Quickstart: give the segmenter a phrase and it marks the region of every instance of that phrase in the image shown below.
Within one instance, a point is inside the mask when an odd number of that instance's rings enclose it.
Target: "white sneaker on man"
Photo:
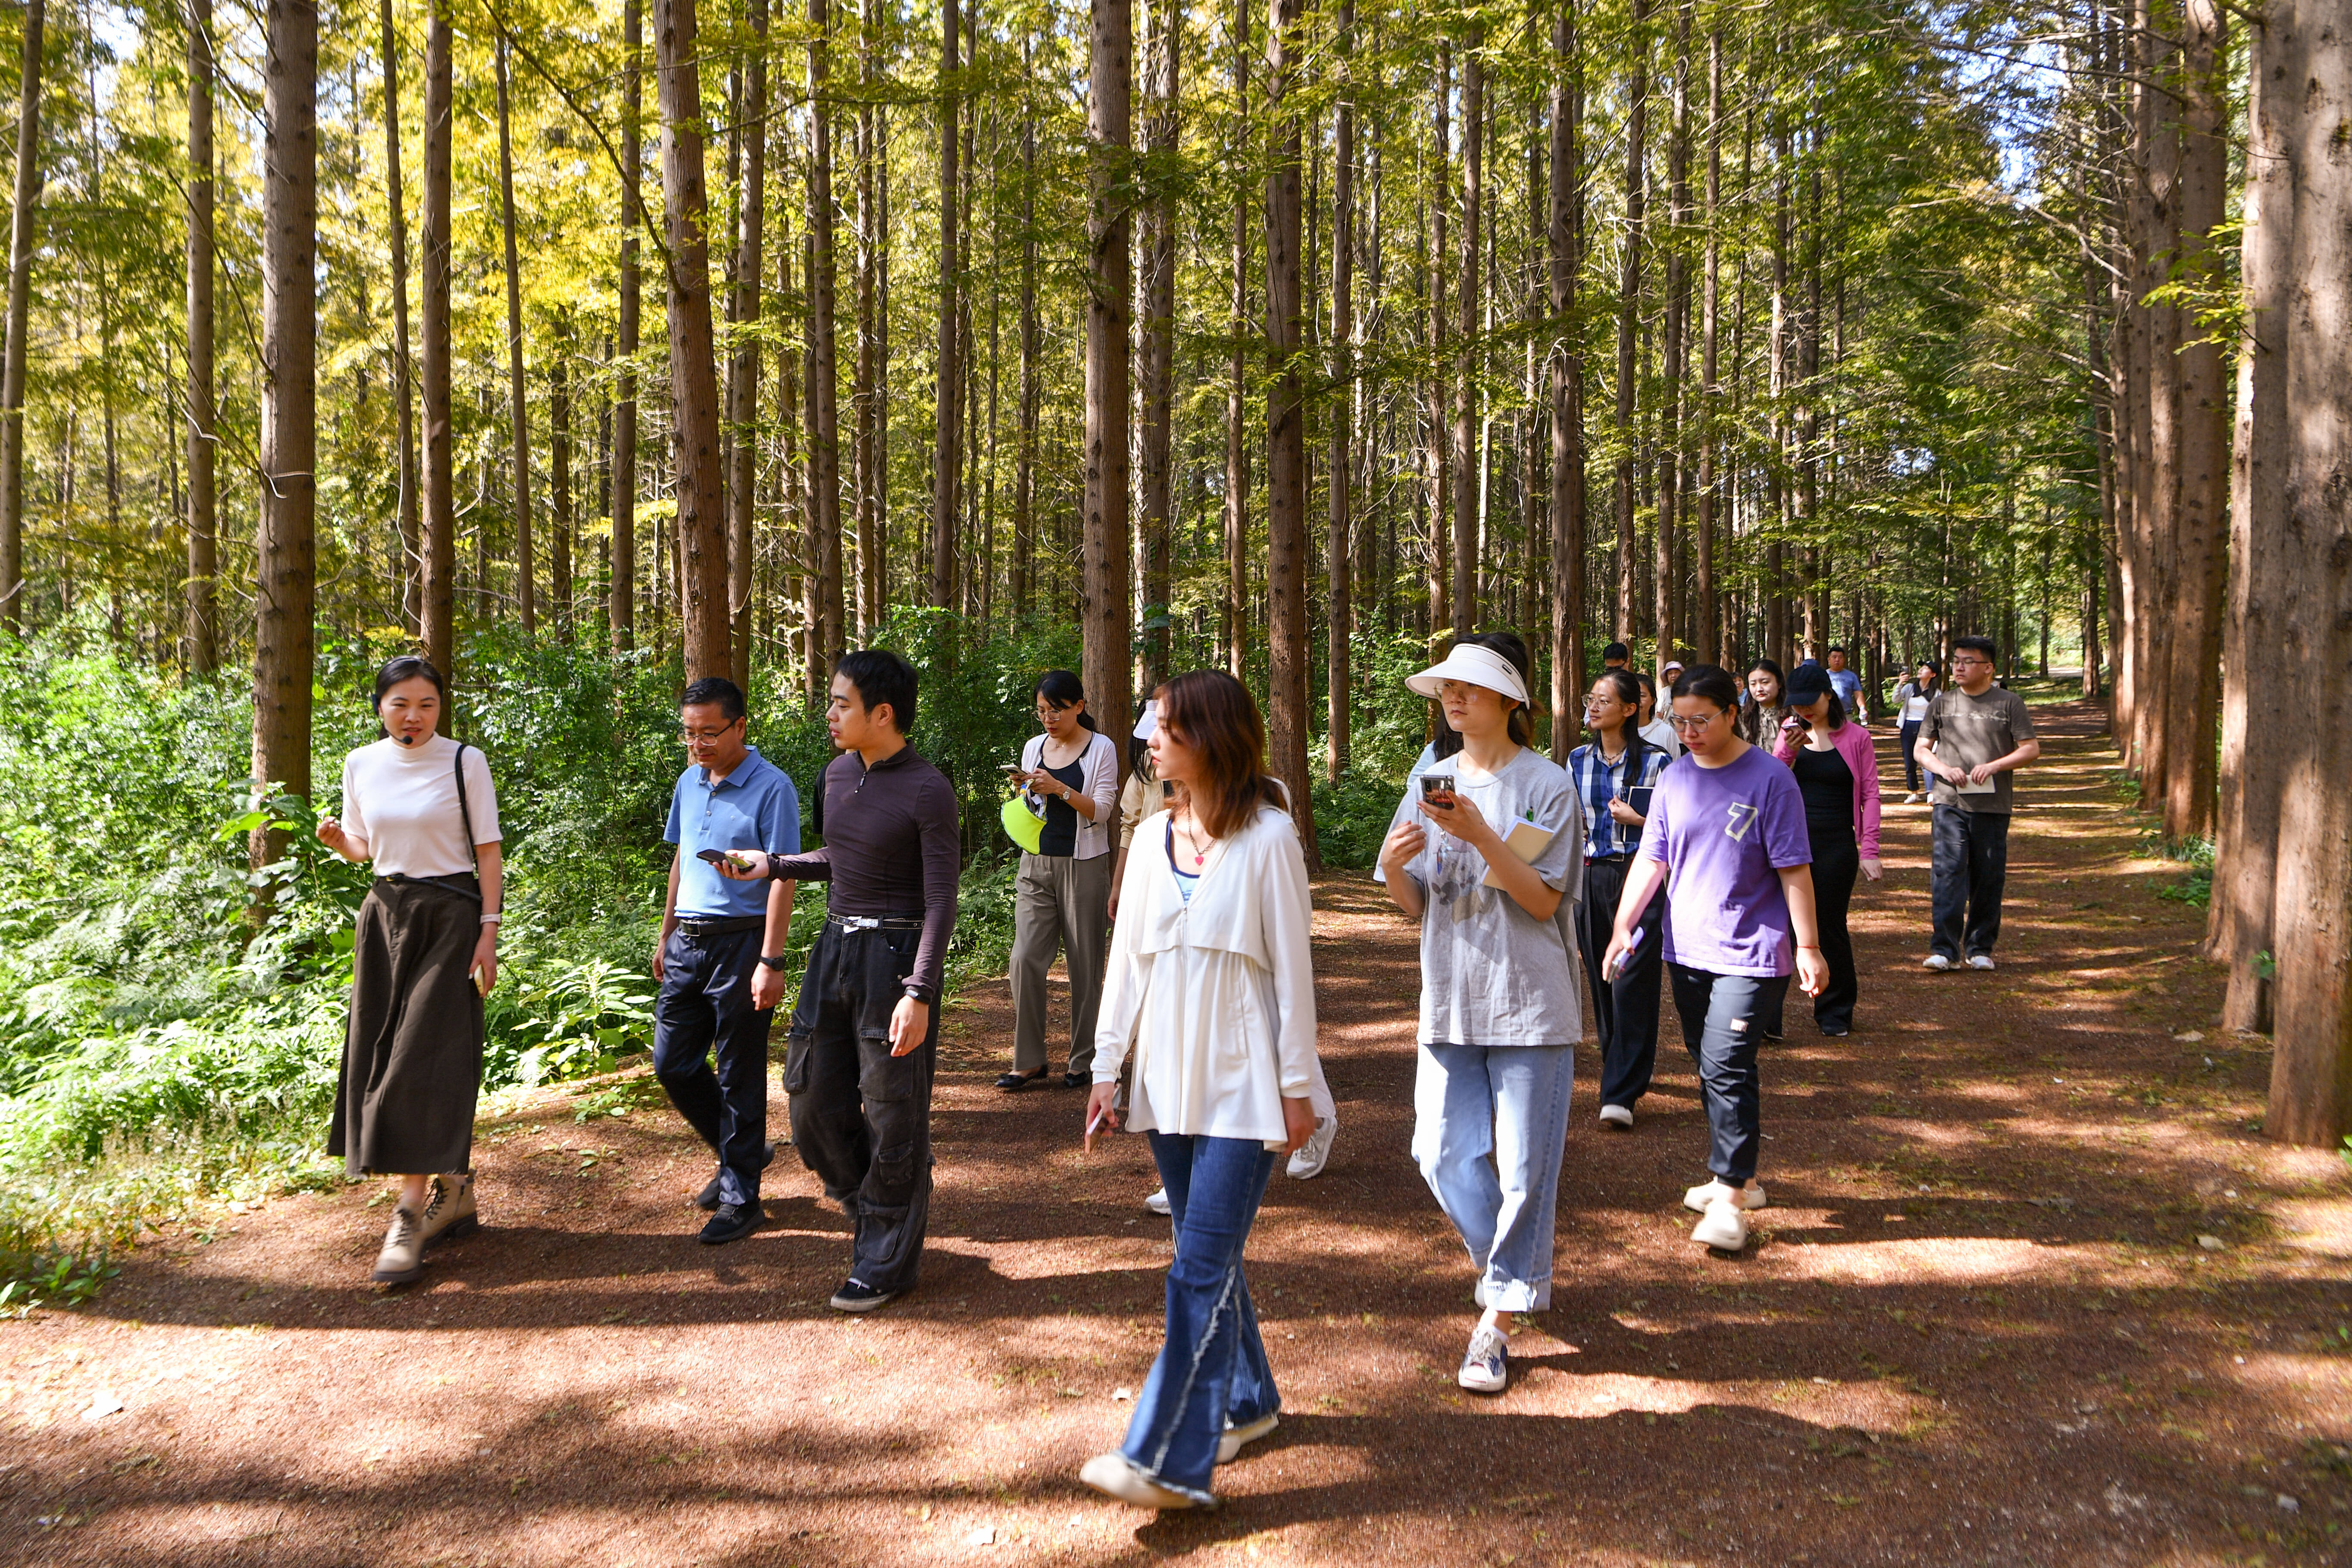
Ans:
[[[1164,1186],[1152,1192],[1145,1200],[1145,1205],[1150,1212],[1161,1216],[1170,1216],[1172,1213],[1172,1207]]]
[[[1906,793],[1903,804],[1909,805],[1921,803],[1922,795],[1916,792]]]
[[[1738,1197],[1740,1207],[1748,1210],[1761,1209],[1767,1203],[1766,1192],[1759,1184],[1752,1180],[1742,1189],[1733,1189],[1718,1178],[1686,1190],[1684,1201],[1685,1207],[1703,1214],[1713,1202]]]
[[[1743,1249],[1748,1237],[1748,1230],[1739,1205],[1726,1196],[1708,1204],[1692,1234],[1692,1239],[1711,1248],[1735,1253]]]
[[[1290,1156],[1285,1172],[1289,1177],[1301,1180],[1312,1179],[1323,1171],[1336,1136],[1336,1117],[1318,1119],[1315,1130],[1308,1140]]]
[[[1996,967],[1994,960],[1990,953],[1979,952],[1968,956],[1967,965],[1971,969],[1980,971],[1992,971]]]
[[[1634,1125],[1634,1116],[1631,1108],[1620,1105],[1603,1105],[1600,1110],[1598,1119],[1601,1125],[1628,1130]]]
[[[1951,959],[1941,953],[1931,952],[1922,961],[1922,967],[1929,972],[1941,973],[1949,971],[1953,966]]]

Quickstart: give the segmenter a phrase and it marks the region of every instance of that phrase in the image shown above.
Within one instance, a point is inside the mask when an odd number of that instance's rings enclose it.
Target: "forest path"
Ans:
[[[1082,1489],[1076,1466],[1118,1439],[1157,1343],[1166,1226],[1139,1206],[1154,1178],[1139,1139],[1081,1155],[1075,1093],[994,1093],[1010,1037],[1002,984],[950,1012],[938,1103],[939,1185],[924,1287],[871,1318],[844,1319],[824,1304],[845,1268],[845,1227],[788,1150],[770,1174],[768,1229],[722,1250],[691,1239],[706,1156],[658,1100],[602,1085],[539,1096],[485,1119],[478,1152],[485,1231],[436,1257],[422,1285],[387,1296],[362,1283],[384,1217],[367,1186],[280,1199],[144,1247],[91,1307],[0,1327],[0,1561],[70,1564],[712,1564],[1006,1563],[2347,1563],[2352,1556],[2352,1205],[2336,1160],[2259,1138],[2267,1052],[2214,1028],[2217,979],[2194,954],[2202,911],[2156,896],[2182,868],[2142,857],[2093,712],[2043,709],[2047,752],[2023,788],[1997,973],[1923,973],[1927,808],[1888,805],[1885,882],[1856,898],[1864,999],[1852,1037],[1822,1039],[1801,1005],[1766,1065],[1769,1208],[1745,1257],[1694,1247],[1678,1194],[1703,1173],[1704,1125],[1675,1025],[1664,1025],[1661,1081],[1631,1133],[1597,1129],[1587,1048],[1563,1179],[1554,1308],[1517,1335],[1511,1391],[1480,1400],[1451,1382],[1471,1321],[1468,1267],[1408,1158],[1415,944],[1367,879],[1335,874],[1318,886],[1322,1039],[1344,1123],[1328,1173],[1307,1184],[1276,1176],[1252,1246],[1252,1276],[1286,1407],[1282,1430],[1220,1477],[1223,1510],[1152,1520]],[[83,1419],[100,1394],[127,1408]]]

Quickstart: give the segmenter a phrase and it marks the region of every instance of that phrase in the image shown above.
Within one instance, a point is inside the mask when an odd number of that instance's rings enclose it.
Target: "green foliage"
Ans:
[[[1398,804],[1402,787],[1399,781],[1352,769],[1337,781],[1317,780],[1313,805],[1318,847],[1325,864],[1338,868],[1367,868],[1373,865]]]

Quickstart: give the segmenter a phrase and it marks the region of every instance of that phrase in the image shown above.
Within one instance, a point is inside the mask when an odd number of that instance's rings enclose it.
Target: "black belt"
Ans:
[[[697,938],[730,934],[762,928],[765,923],[765,915],[719,918],[677,916],[676,922],[677,929],[690,937]]]
[[[1596,857],[1589,856],[1585,858],[1585,865],[1620,863],[1628,861],[1633,858],[1633,850],[1615,854]]]
[[[460,873],[445,876],[414,877],[404,874],[386,874],[374,879],[380,883],[389,883],[395,886],[429,885],[457,892],[479,901],[482,897],[478,878],[470,874]]]
[[[877,917],[844,915],[828,913],[826,922],[849,931],[879,929],[905,930],[921,928],[925,922],[924,916],[888,915]]]

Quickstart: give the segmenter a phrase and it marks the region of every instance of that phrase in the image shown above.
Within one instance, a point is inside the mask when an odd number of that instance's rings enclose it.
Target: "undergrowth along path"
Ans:
[[[0,1563],[661,1564],[1206,1562],[1522,1563],[2352,1563],[2352,1204],[2337,1161],[2261,1140],[2265,1042],[2216,1030],[2217,977],[2194,953],[2202,911],[2172,899],[2184,869],[2147,858],[2092,710],[2044,709],[2046,757],[2021,785],[1998,972],[1926,974],[1927,807],[1887,806],[1887,880],[1855,899],[1864,996],[1853,1037],[1822,1039],[1800,1003],[1765,1064],[1768,1208],[1748,1255],[1726,1259],[1690,1245],[1680,1191],[1703,1175],[1704,1119],[1670,1019],[1657,1087],[1631,1133],[1597,1128],[1587,1048],[1562,1185],[1555,1307],[1518,1331],[1511,1391],[1478,1400],[1451,1383],[1472,1318],[1467,1265],[1409,1160],[1414,935],[1360,876],[1319,882],[1317,956],[1325,1054],[1343,1123],[1328,1173],[1307,1184],[1276,1177],[1250,1265],[1286,1411],[1281,1430],[1221,1475],[1222,1511],[1153,1519],[1100,1500],[1074,1480],[1080,1461],[1118,1440],[1157,1342],[1166,1226],[1140,1207],[1154,1177],[1139,1139],[1081,1155],[1076,1093],[996,1094],[1011,1029],[1001,985],[950,1010],[941,1069],[931,1257],[920,1292],[866,1320],[829,1312],[846,1230],[787,1150],[769,1175],[768,1227],[737,1247],[698,1247],[688,1202],[707,1157],[642,1079],[535,1096],[485,1121],[478,1153],[485,1230],[436,1256],[420,1287],[387,1296],[362,1284],[384,1216],[369,1185],[218,1214],[141,1249],[97,1303],[0,1328]]]

